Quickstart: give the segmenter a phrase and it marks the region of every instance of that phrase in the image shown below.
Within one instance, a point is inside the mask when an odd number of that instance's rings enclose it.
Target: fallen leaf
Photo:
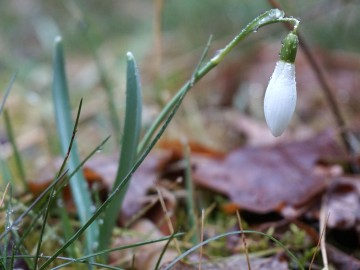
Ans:
[[[161,140],[159,143],[159,147],[163,150],[171,151],[172,155],[172,160],[178,159],[182,159],[183,158],[184,148],[184,143],[178,140]],[[208,148],[198,143],[189,141],[191,142],[186,142],[186,143],[189,147],[190,148],[192,153],[195,153],[205,157],[219,158],[223,158],[225,155],[225,153],[218,150]]]
[[[326,250],[329,258],[329,262],[335,266],[337,270],[356,270],[360,269],[360,262],[358,259],[343,252],[333,246],[329,244],[326,245]]]
[[[194,175],[194,179],[196,183],[204,187],[226,195],[230,198],[230,200],[241,208],[259,213],[265,213],[273,211],[280,211],[286,206],[302,207],[317,195],[325,190],[328,183],[327,177],[319,173],[314,170],[316,164],[322,160],[337,158],[343,154],[342,150],[337,144],[334,139],[334,134],[330,132],[325,132],[320,135],[308,140],[293,143],[279,144],[273,146],[261,147],[246,147],[234,150],[225,159],[212,159],[199,157],[191,159],[195,162]]]
[[[148,191],[155,190],[159,176],[164,167],[171,161],[179,159],[178,147],[170,150],[164,149],[157,149],[149,154],[133,175],[129,184],[128,189],[123,202],[121,212],[121,216],[119,213],[119,221],[122,225],[126,224],[133,216],[137,214],[146,206],[158,200],[158,196],[148,195]],[[109,155],[109,156],[98,154],[89,159],[83,168],[84,176],[89,186],[97,190],[101,198],[105,200],[109,192],[112,190],[117,171],[118,163],[118,157]],[[53,166],[48,166],[42,171],[43,175],[38,177],[39,181],[29,181],[28,186],[30,191],[34,196],[38,196],[42,192],[51,184],[52,178],[56,172],[55,168],[59,168],[62,162],[62,159],[56,159]],[[64,201],[69,211],[75,212],[74,205],[71,194],[69,184],[63,190]],[[151,210],[151,219],[156,223],[165,215],[159,204],[155,204]],[[164,197],[165,204],[170,212],[173,210],[176,204],[171,196],[165,192]],[[54,168],[52,171],[50,168]]]
[[[261,121],[257,120],[252,117],[247,116],[235,110],[230,110],[226,111],[223,111],[220,113],[225,114],[226,119],[229,124],[229,126],[233,128],[236,132],[245,136],[247,146],[256,146],[265,145],[271,143],[275,143],[278,138],[276,138],[270,133],[269,129],[266,124],[265,121]],[[283,137],[280,138],[283,139]]]
[[[329,188],[327,195],[327,199],[325,205],[325,209],[329,216],[328,218],[327,227],[332,229],[333,228],[344,230],[353,229],[357,227],[360,229],[360,187],[359,178],[353,177],[342,177],[337,179]]]
[[[120,221],[123,224],[141,210],[149,202],[154,198],[147,199],[146,196],[150,189],[155,187],[159,173],[162,169],[173,157],[173,153],[170,151],[157,149],[148,155],[144,161],[133,175],[129,184],[128,189],[123,202]],[[113,185],[117,170],[118,162],[116,157],[110,156],[105,156],[97,155],[88,161],[84,169],[86,173],[86,179],[88,180],[98,181],[104,185],[108,191],[112,190]]]
[[[136,248],[128,249],[112,252],[110,255],[110,264],[115,265],[119,264],[119,260],[130,263],[129,268],[132,263],[136,270],[137,269],[150,270],[155,269],[156,264],[167,242],[167,240],[146,245],[143,245]],[[150,221],[146,219],[140,219],[130,227],[132,233],[128,235],[121,235],[116,238],[113,244],[113,247],[117,247],[132,244],[146,240],[155,240],[164,237],[164,234]],[[171,261],[179,254],[174,248],[173,245],[169,245],[162,258],[162,262]]]

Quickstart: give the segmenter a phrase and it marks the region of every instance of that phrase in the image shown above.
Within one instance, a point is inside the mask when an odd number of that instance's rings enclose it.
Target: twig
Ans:
[[[171,216],[168,211],[163,197],[161,192],[160,188],[157,187],[156,189],[158,194],[161,206],[163,211],[165,215],[166,220],[171,234],[174,234],[174,229],[170,216]],[[174,238],[175,246],[179,254],[181,254],[181,252],[179,244],[176,238],[175,240]]]
[[[206,210],[202,209],[201,216],[201,231],[200,242],[203,242],[204,238],[204,227],[205,215],[205,211]],[[200,247],[199,264],[199,270],[201,270],[202,266],[203,247],[203,246]]]
[[[241,234],[241,235],[245,250],[246,259],[248,268],[248,270],[251,270],[250,260],[248,250],[246,239],[246,237],[244,233]],[[239,227],[242,233],[244,231],[243,228],[240,213],[239,215],[239,211],[236,211],[237,217],[239,223]]]
[[[322,203],[323,207],[321,207],[320,214],[320,228],[323,228],[323,232],[322,230],[320,241],[321,241],[321,248],[322,258],[324,266],[323,270],[328,270],[328,261],[326,249],[326,234],[325,236],[326,225],[327,225],[330,214],[330,212],[328,212],[326,207],[324,203],[324,200],[327,199],[327,196],[326,196]]]
[[[185,185],[187,194],[186,199],[186,203],[189,220],[189,224],[191,228],[192,234],[190,231],[190,236],[192,244],[194,245],[198,243],[198,241],[197,218],[195,213],[194,190],[193,182],[192,177],[192,172],[190,156],[191,156],[191,150],[189,145],[186,139],[183,139],[182,143],[183,145],[184,150],[185,170]]]
[[[320,212],[320,217],[319,228],[322,228],[321,231],[320,237],[318,242],[314,253],[309,267],[309,270],[311,270],[317,253],[320,247],[321,251],[324,268],[321,270],[328,270],[328,262],[326,250],[326,244],[325,237],[326,225],[328,221],[330,213],[326,216],[326,212],[323,206]]]
[[[9,187],[10,183],[8,182],[5,189],[3,196],[0,202],[0,208],[2,206],[7,192]]]

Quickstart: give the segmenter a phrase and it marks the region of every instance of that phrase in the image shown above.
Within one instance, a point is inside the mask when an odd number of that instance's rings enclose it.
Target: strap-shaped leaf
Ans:
[[[55,40],[54,59],[53,66],[53,82],[52,93],[55,110],[56,123],[61,144],[61,149],[64,156],[67,154],[67,151],[71,141],[74,126],[71,115],[71,109],[69,101],[69,96],[65,71],[63,47],[61,37],[57,37]],[[91,209],[93,208],[88,187],[81,170],[78,170],[70,180],[71,191],[77,208],[81,224],[85,224],[93,214]],[[98,237],[98,227],[96,222],[94,222],[86,233],[86,238],[87,252],[91,252],[94,248],[94,243],[97,243]],[[80,163],[76,142],[75,140],[73,143],[71,154],[70,152],[68,167],[70,171],[74,171]]]
[[[135,60],[131,52],[127,52],[127,69],[126,92],[126,105],[125,118],[121,150],[117,174],[113,187],[114,190],[126,176],[132,168],[136,160],[137,150],[141,129],[141,114],[142,110],[141,87],[139,75]],[[115,197],[113,201],[106,210],[103,224],[101,228],[100,250],[108,248],[112,232],[116,222],[123,201],[128,187],[128,182]]]

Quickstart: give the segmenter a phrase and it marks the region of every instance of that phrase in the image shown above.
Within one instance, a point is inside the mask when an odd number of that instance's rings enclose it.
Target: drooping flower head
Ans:
[[[294,112],[296,105],[296,96],[295,65],[294,65],[298,44],[298,38],[296,34],[291,31],[283,41],[282,47],[280,53],[280,59],[277,63],[266,90],[264,101],[264,113],[267,124],[272,134],[276,137],[280,136],[286,128]]]

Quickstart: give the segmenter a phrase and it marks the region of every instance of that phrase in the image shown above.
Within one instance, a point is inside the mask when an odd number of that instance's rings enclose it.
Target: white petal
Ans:
[[[264,112],[266,121],[272,133],[275,137],[279,136],[283,133],[289,122],[294,112],[296,104],[296,90],[295,71],[295,67],[293,63],[289,63],[282,61],[278,61],[268,86],[266,90],[264,102]]]

